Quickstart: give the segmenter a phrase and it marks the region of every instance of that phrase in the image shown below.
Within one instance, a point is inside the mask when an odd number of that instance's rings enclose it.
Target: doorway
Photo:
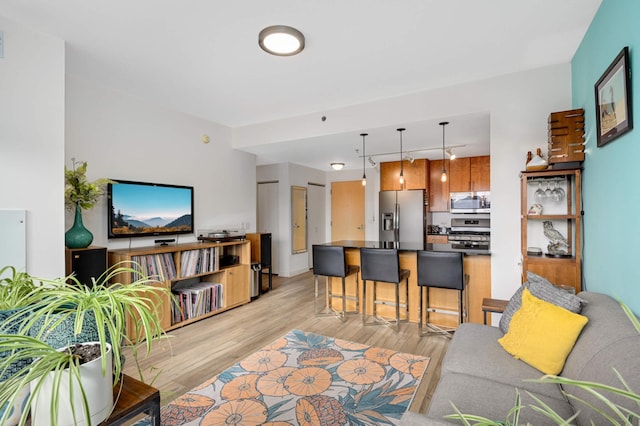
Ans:
[[[349,240],[365,240],[365,188],[360,180],[354,181],[332,182],[331,187],[331,235],[332,241]]]

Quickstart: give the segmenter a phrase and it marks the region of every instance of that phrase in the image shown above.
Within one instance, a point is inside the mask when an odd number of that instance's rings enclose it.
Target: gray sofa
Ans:
[[[593,424],[597,425],[608,424],[602,416],[586,405],[566,396],[565,392],[596,405],[601,406],[594,396],[572,386],[563,389],[557,384],[529,382],[525,379],[537,379],[543,376],[541,372],[513,357],[503,349],[497,341],[503,334],[499,328],[466,322],[457,329],[443,361],[440,380],[431,401],[427,414],[408,412],[402,417],[402,425],[441,425],[450,424],[442,416],[454,413],[452,403],[463,413],[475,414],[497,421],[504,421],[515,402],[516,390],[518,388],[525,408],[521,411],[520,424],[544,425],[556,423],[529,407],[534,401],[529,394],[535,395],[566,419],[579,412],[572,424],[584,425]],[[582,292],[578,296],[587,301],[580,314],[587,316],[589,320],[568,357],[560,376],[568,378],[608,384],[617,387],[623,387],[612,369],[617,370],[636,393],[640,393],[640,336],[618,303],[607,295],[591,292]],[[617,397],[610,398],[637,413],[640,408],[630,401]],[[638,424],[637,418],[633,424]]]

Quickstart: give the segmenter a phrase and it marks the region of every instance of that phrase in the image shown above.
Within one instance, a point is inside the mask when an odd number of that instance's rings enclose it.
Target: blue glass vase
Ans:
[[[82,220],[82,211],[80,206],[76,205],[74,222],[72,227],[65,232],[65,246],[71,249],[84,248],[89,246],[93,240],[93,236],[91,232],[84,227]]]

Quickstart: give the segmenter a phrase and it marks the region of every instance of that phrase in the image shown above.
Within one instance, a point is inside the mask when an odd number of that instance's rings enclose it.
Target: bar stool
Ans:
[[[469,276],[464,274],[463,253],[456,252],[418,251],[417,256],[418,284],[420,293],[420,297],[418,313],[419,317],[419,333],[422,337],[430,332],[423,333],[423,306],[426,313],[426,325],[437,333],[443,334],[450,337],[455,328],[445,329],[429,323],[429,312],[451,315],[458,315],[459,324],[463,323],[467,317],[466,311],[468,304],[466,286]],[[433,308],[429,307],[429,287],[458,290],[458,311],[453,311]],[[426,293],[426,300],[423,305],[423,298]]]
[[[344,247],[320,245],[313,245],[312,249],[315,289],[314,311],[316,316],[336,315],[344,321],[347,313],[359,313],[359,292],[358,271],[361,269],[356,265],[347,265]],[[326,296],[327,306],[322,310],[318,311],[318,276],[326,276]],[[348,296],[346,293],[346,277],[353,274],[356,274],[356,281],[355,296]],[[333,294],[329,277],[337,277],[342,279],[342,294]],[[342,299],[342,311],[336,311],[332,306],[332,298],[338,298]],[[356,307],[355,311],[346,311],[346,300],[352,300],[356,302]]]
[[[410,274],[409,270],[400,269],[399,264],[399,254],[397,249],[360,248],[360,256],[361,272],[363,284],[363,308],[362,319],[363,325],[375,325],[382,324],[390,326],[393,325],[389,321],[377,315],[377,304],[395,306],[395,322],[396,332],[399,328],[399,323],[408,321],[408,278]],[[395,303],[393,302],[377,299],[377,282],[391,283],[395,285]],[[367,301],[366,294],[367,284],[367,280],[374,281],[373,292],[373,315],[376,320],[367,322],[367,311],[366,307]],[[405,280],[405,297],[403,304],[400,300],[400,283]],[[404,319],[400,320],[400,309],[402,306],[405,310],[405,315]]]

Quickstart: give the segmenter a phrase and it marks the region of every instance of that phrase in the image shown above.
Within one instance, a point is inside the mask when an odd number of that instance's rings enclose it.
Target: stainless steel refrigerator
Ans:
[[[379,237],[380,241],[413,242],[420,243],[424,243],[425,226],[425,209],[424,202],[425,192],[422,190],[407,190],[403,191],[380,191],[379,196],[380,228]]]

